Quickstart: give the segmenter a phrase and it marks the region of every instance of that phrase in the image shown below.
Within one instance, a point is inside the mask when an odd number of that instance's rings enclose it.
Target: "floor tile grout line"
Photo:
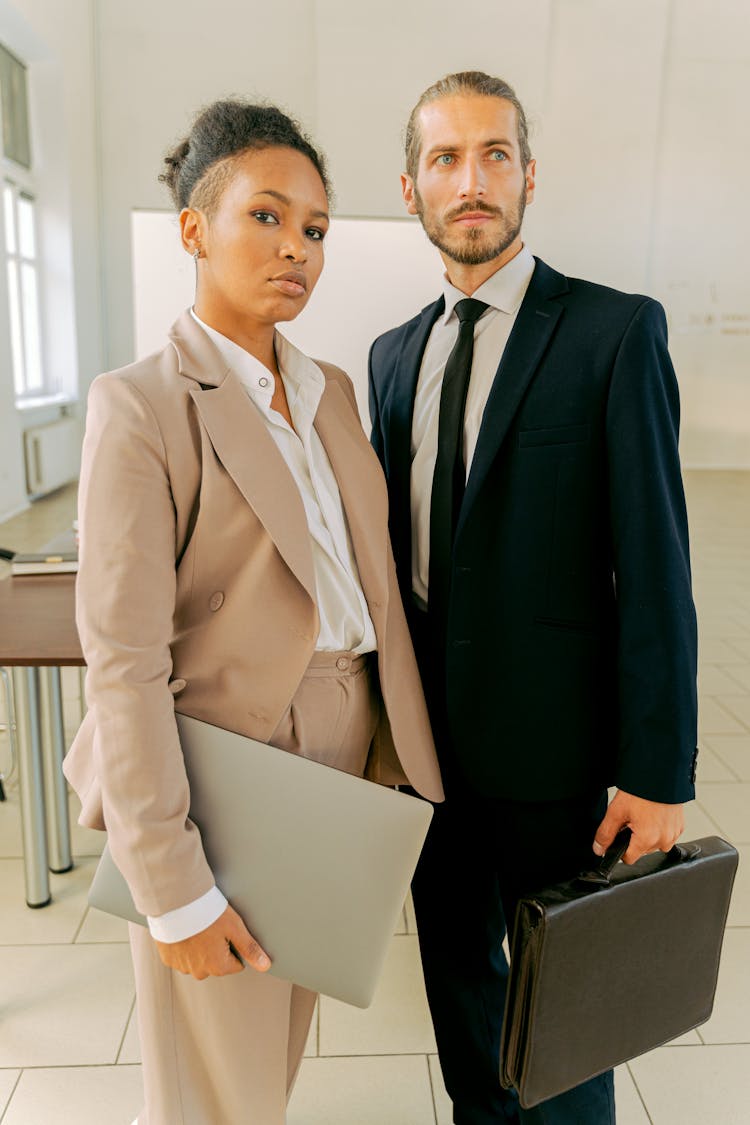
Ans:
[[[134,994],[132,1002],[125,1023],[124,1029],[116,1055],[114,1065],[119,1065],[119,1061],[124,1045],[133,1015],[135,1008],[136,999]]]
[[[629,1063],[627,1063],[626,1068],[630,1076],[643,1109],[649,1123],[649,1125],[654,1125],[653,1120],[650,1114],[643,1095]]]
[[[437,1102],[430,1063],[430,1059],[428,1054],[425,1054],[425,1061],[427,1068],[428,1081],[429,1085],[432,1102],[434,1119],[435,1125],[439,1125],[438,1121]]]
[[[18,1076],[5,1106],[0,1117],[0,1125],[5,1118],[14,1096],[20,1083],[25,1068],[19,1068]]]

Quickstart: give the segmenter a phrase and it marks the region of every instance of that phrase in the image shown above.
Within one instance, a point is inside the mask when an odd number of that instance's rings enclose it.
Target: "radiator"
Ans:
[[[30,496],[38,496],[49,492],[78,477],[80,465],[80,429],[76,418],[62,418],[52,423],[31,428],[24,432],[24,441],[27,490]]]

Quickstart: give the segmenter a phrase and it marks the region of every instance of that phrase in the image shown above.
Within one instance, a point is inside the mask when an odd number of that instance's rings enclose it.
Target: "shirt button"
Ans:
[[[219,591],[211,595],[209,602],[209,607],[212,612],[217,611],[223,605],[224,599],[224,594]]]
[[[268,386],[269,380],[265,377],[261,377],[259,380],[259,385],[264,388]]]
[[[344,657],[339,657],[336,662],[336,666],[338,670],[343,671],[349,668],[350,662],[348,658]]]

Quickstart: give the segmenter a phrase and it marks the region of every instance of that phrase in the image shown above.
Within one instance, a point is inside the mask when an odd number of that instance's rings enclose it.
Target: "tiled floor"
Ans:
[[[617,1077],[619,1125],[748,1125],[750,1117],[750,679],[750,473],[688,473],[687,479],[701,635],[701,749],[698,801],[687,809],[687,838],[718,832],[739,845],[743,858],[730,915],[714,1016],[707,1024],[673,1044],[620,1068]],[[43,911],[28,911],[23,901],[18,808],[12,783],[8,802],[0,805],[0,1122],[4,1125],[129,1125],[140,1106],[139,1054],[133,1019],[133,983],[123,924],[86,908],[86,889],[101,843],[98,834],[75,829],[76,869],[67,876],[52,876],[54,903]],[[289,1125],[450,1125],[450,1106],[443,1087],[423,991],[412,912],[407,904],[374,1005],[365,1013],[326,999],[320,1004],[289,1113]],[[73,490],[66,491],[0,528],[1,545],[32,548],[65,527],[73,515]],[[79,713],[77,674],[65,672],[66,716],[74,729]],[[0,735],[0,770],[7,769],[7,743]]]

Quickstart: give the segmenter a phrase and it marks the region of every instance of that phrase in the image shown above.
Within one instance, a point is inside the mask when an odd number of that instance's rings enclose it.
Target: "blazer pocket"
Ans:
[[[525,430],[519,431],[519,446],[524,447],[545,446],[580,443],[588,441],[590,431],[590,427],[588,423],[578,425]]]

